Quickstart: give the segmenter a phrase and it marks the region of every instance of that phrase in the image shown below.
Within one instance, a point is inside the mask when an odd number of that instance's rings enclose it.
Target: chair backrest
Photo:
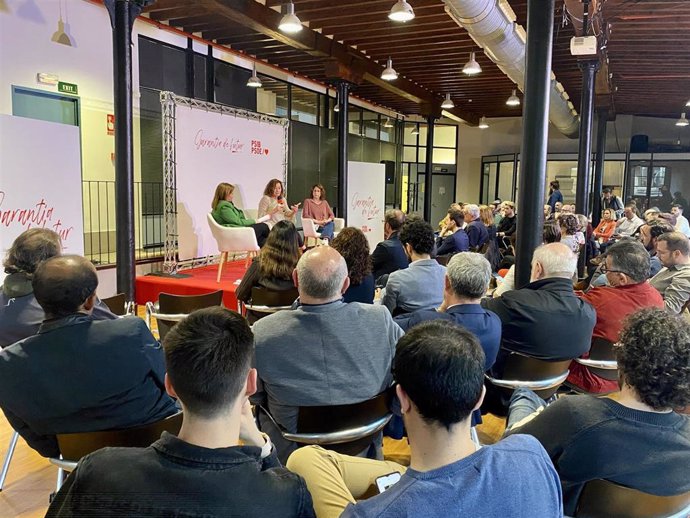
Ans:
[[[594,480],[586,483],[578,501],[575,517],[580,518],[653,518],[686,517],[690,509],[690,492],[675,496],[657,496],[622,486],[606,480]]]
[[[299,295],[297,288],[293,288],[288,290],[271,290],[258,286],[254,286],[251,291],[251,301],[253,306],[280,307],[291,306],[298,297]]]
[[[317,238],[321,235],[317,232],[317,228],[315,224],[313,219],[307,218],[302,218],[302,226],[305,239],[306,237]]]
[[[588,359],[576,359],[577,362],[585,366],[591,372],[595,375],[604,379],[614,381],[618,379],[618,374],[616,358],[613,343],[603,338],[596,337],[592,341]]]
[[[391,417],[389,406],[393,392],[389,389],[368,400],[352,404],[325,406],[307,406],[299,407],[297,423],[297,430],[295,434],[283,433],[286,439],[305,444],[329,445],[330,449],[349,454],[355,454],[366,448]]]
[[[69,461],[77,461],[84,456],[104,447],[146,447],[157,440],[164,431],[174,434],[178,434],[182,424],[182,411],[162,420],[149,424],[127,429],[77,433],[57,434],[58,445],[63,458]]]
[[[439,264],[446,267],[452,256],[453,255],[449,254],[447,255],[436,256],[436,260]]]
[[[505,362],[504,372],[501,380],[489,378],[492,383],[500,387],[512,389],[520,387],[529,388],[542,398],[546,399],[555,393],[558,388],[568,376],[569,372],[568,368],[571,360],[548,361],[513,352],[508,357]]]
[[[173,315],[188,314],[198,309],[215,306],[220,306],[223,298],[223,291],[219,290],[208,294],[186,296],[164,293],[160,293],[158,305],[159,314],[156,317],[160,341],[164,339],[168,332],[180,319],[165,319],[164,315]]]
[[[119,293],[111,297],[100,299],[110,310],[114,314],[119,316],[123,316],[127,314],[126,307],[126,295],[123,293]]]
[[[249,227],[224,227],[216,222],[211,213],[207,213],[207,220],[213,236],[217,243],[219,251],[223,252],[228,251],[258,251],[259,247],[256,239],[256,235],[253,229]]]

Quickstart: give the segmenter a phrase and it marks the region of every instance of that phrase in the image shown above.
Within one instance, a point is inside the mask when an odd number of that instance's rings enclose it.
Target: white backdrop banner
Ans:
[[[376,163],[353,162],[348,163],[348,200],[347,225],[360,228],[367,238],[371,253],[383,237],[383,221],[385,209],[385,165]]]
[[[211,210],[211,203],[217,183],[226,182],[235,185],[234,204],[242,209],[256,209],[267,183],[273,178],[279,178],[285,185],[286,143],[285,126],[277,123],[193,107],[177,105],[175,109],[175,148],[176,170],[178,254],[179,261],[218,254],[218,248],[208,226],[207,215]]]
[[[53,229],[61,236],[65,253],[83,255],[84,248],[82,201],[81,150],[79,127],[8,115],[0,115],[0,248],[3,258],[16,237],[27,229],[37,227]],[[0,281],[5,276],[0,268]]]

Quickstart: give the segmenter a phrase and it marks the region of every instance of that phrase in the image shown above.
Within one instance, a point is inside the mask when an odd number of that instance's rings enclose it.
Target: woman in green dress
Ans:
[[[212,202],[212,210],[211,214],[215,221],[221,225],[229,227],[253,227],[259,247],[263,246],[270,231],[268,225],[264,222],[270,218],[270,214],[256,220],[245,217],[243,211],[235,206],[233,202],[233,196],[235,187],[231,184],[223,182],[217,186]]]

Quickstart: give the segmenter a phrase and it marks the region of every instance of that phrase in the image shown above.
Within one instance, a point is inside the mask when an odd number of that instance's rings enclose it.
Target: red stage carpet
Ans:
[[[161,292],[180,295],[194,295],[212,292],[220,289],[224,291],[223,300],[225,307],[237,311],[237,300],[235,296],[235,291],[245,271],[245,260],[231,261],[224,265],[220,284],[216,282],[218,264],[178,272],[191,276],[183,279],[150,275],[136,277],[136,302],[143,305],[148,301],[156,301]]]

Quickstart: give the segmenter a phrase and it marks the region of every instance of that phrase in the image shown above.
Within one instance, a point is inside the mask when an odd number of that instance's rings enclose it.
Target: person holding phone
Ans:
[[[485,357],[477,338],[467,330],[451,322],[435,320],[414,327],[398,341],[393,366],[397,395],[408,435],[411,452],[410,467],[406,468],[394,462],[347,456],[315,446],[301,448],[292,453],[287,464],[289,470],[303,477],[311,494],[317,518],[412,517],[440,518],[472,516],[492,516],[563,518],[561,487],[558,475],[544,449],[534,437],[517,435],[480,448],[472,441],[470,431],[472,412],[480,407],[485,393],[484,382]],[[386,492],[361,501],[372,484]]]
[[[285,198],[285,194],[283,185],[281,181],[277,179],[271,179],[267,185],[258,206],[258,215],[260,218],[267,215],[269,218],[266,222],[270,229],[278,222],[287,219],[292,221],[301,203],[290,206]]]

